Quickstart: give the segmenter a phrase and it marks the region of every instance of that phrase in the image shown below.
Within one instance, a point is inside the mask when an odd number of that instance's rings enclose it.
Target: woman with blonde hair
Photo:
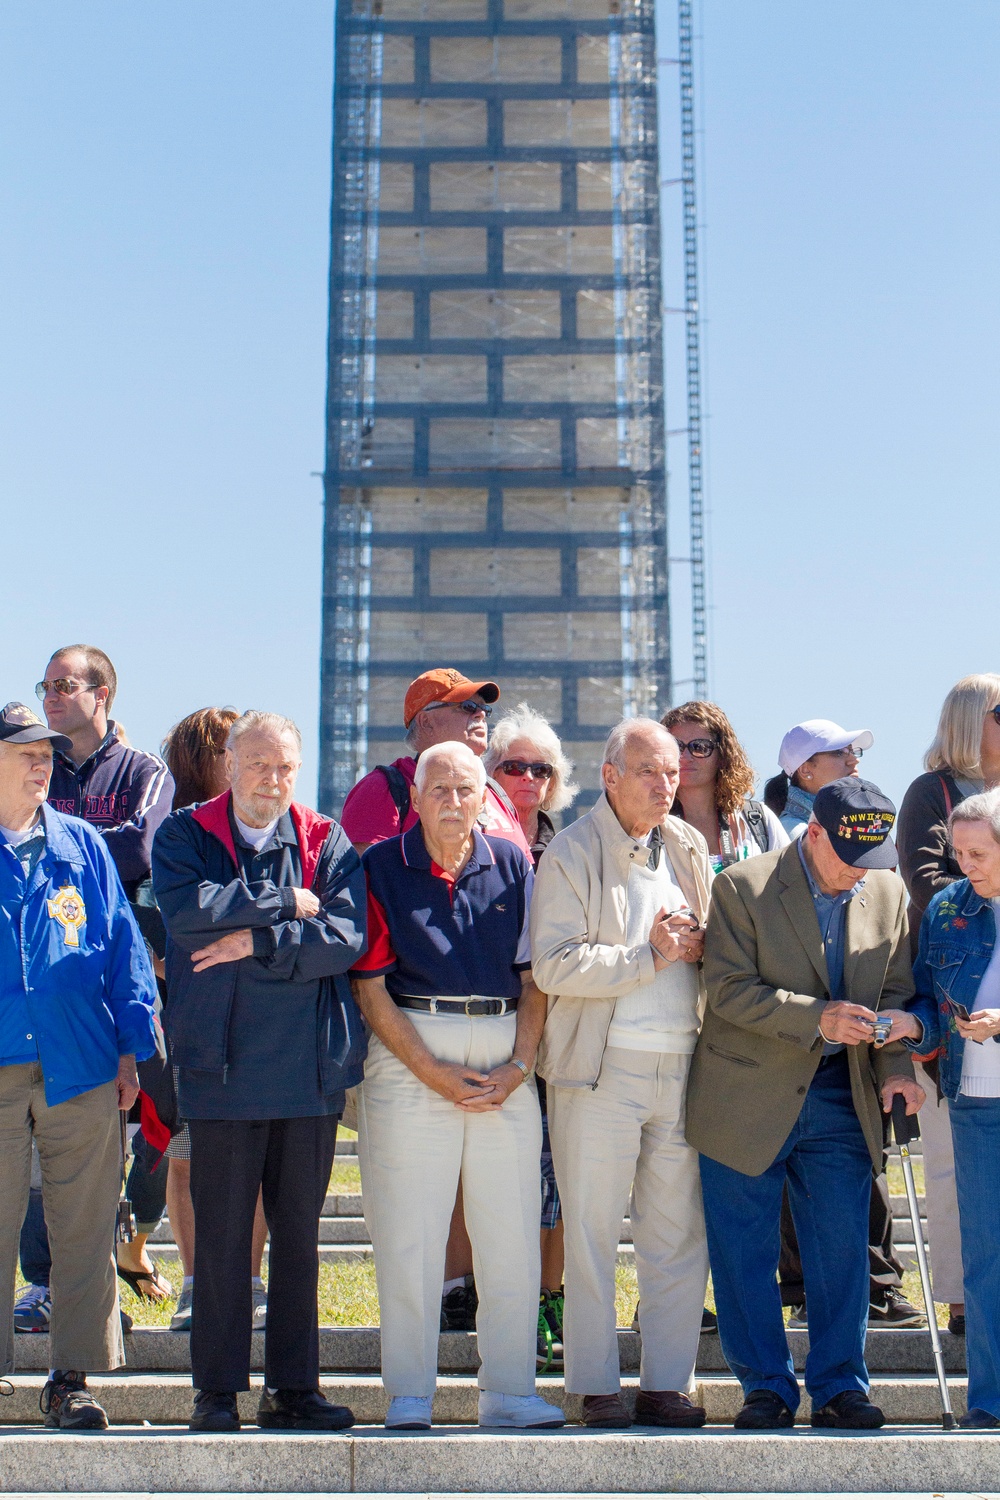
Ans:
[[[948,824],[954,809],[969,798],[1000,783],[1000,673],[970,674],[955,684],[945,698],[934,739],[924,758],[925,772],[913,781],[903,799],[894,835],[900,860],[900,871],[910,896],[909,917],[912,950],[916,954],[922,918],[934,895],[963,876],[952,847]],[[949,1328],[955,1334],[965,1334],[964,1287],[951,1129],[947,1105],[938,1086],[937,1059],[916,1065],[917,1076],[928,1098],[921,1111],[929,1237],[935,1299],[949,1302]]]
[[[563,811],[572,803],[579,789],[571,780],[573,766],[563,752],[559,738],[546,719],[523,701],[502,716],[493,730],[484,759],[487,774],[497,781],[513,805],[536,864],[556,830],[548,813]]]

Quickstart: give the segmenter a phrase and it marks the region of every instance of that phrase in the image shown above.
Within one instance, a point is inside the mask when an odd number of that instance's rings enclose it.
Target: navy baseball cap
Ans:
[[[67,753],[72,749],[72,741],[66,736],[54,732],[28,707],[21,702],[11,701],[0,710],[0,741],[15,744],[25,744],[47,739],[51,741],[54,749]]]
[[[874,783],[853,776],[849,776],[827,784],[816,795],[812,810],[816,820],[828,835],[834,851],[845,864],[859,869],[892,869],[898,864],[898,855],[891,834],[896,818],[896,808]]]

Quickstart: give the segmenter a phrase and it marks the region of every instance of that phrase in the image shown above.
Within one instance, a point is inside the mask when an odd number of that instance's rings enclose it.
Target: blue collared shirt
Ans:
[[[811,871],[800,840],[798,847],[799,856],[811,893],[822,939],[829,980],[830,1001],[842,1000],[844,965],[846,908],[852,898],[863,890],[864,876],[849,891],[828,895],[821,891]],[[824,1043],[824,1056],[844,1050],[844,1044]]]

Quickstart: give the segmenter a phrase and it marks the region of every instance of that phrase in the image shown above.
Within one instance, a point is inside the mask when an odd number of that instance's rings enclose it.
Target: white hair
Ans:
[[[487,773],[492,774],[502,761],[507,758],[511,745],[518,740],[527,740],[553,765],[553,771],[547,796],[541,804],[542,811],[561,811],[570,806],[580,789],[570,781],[574,766],[563,752],[559,738],[548,721],[525,702],[521,702],[502,716],[493,730],[488,748],[483,759]]]
[[[988,824],[994,840],[1000,843],[1000,788],[995,788],[965,799],[955,807],[949,818],[949,832],[958,823],[983,821]]]
[[[459,753],[462,759],[467,758],[475,774],[478,788],[481,792],[485,787],[487,774],[482,761],[465,743],[454,741],[445,741],[430,747],[422,753],[417,762],[414,780],[418,793],[422,793],[427,777],[429,763],[443,753],[449,755]]]
[[[234,750],[239,740],[248,732],[257,731],[279,735],[289,733],[295,740],[301,754],[302,738],[300,730],[293,720],[276,713],[257,710],[247,710],[236,719],[230,727],[226,741],[226,749]]]
[[[675,738],[661,723],[646,717],[637,717],[622,720],[612,728],[606,741],[602,758],[604,763],[610,763],[620,775],[626,772],[626,761],[625,754],[628,741],[638,732],[656,731],[677,747]]]

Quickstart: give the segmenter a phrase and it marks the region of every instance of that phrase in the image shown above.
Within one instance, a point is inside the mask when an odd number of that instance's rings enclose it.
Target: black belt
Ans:
[[[400,1008],[426,1012],[433,1014],[460,1014],[470,1016],[509,1014],[517,1010],[518,998],[480,996],[460,997],[419,997],[404,995],[394,997],[396,1005]]]

